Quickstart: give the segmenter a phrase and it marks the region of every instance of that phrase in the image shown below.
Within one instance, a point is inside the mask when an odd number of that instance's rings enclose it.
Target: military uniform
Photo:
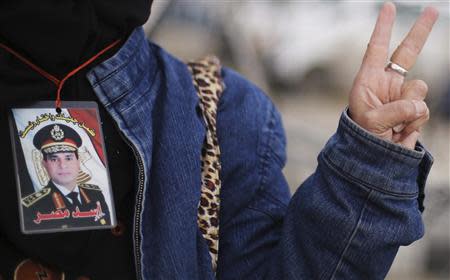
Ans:
[[[45,161],[51,161],[47,158],[59,153],[75,153],[77,160],[71,160],[72,164],[70,167],[64,167],[64,170],[59,167],[58,172],[53,172],[54,176],[63,171],[74,177],[69,178],[69,185],[61,186],[55,186],[56,178],[51,178],[47,186],[36,192],[22,198],[21,202],[23,211],[23,228],[24,232],[31,231],[59,230],[66,229],[99,226],[106,226],[111,224],[110,213],[101,190],[97,185],[87,184],[79,184],[72,190],[68,189],[78,179],[75,177],[79,170],[78,149],[82,144],[82,139],[75,130],[68,126],[61,124],[52,124],[44,127],[36,133],[33,139],[34,146],[42,152]],[[49,173],[50,177],[53,175]]]
[[[32,194],[22,199],[23,212],[24,216],[24,225],[26,230],[38,230],[53,229],[57,228],[66,229],[77,227],[98,226],[110,225],[111,221],[108,207],[101,190],[98,186],[90,184],[82,184],[78,185],[80,194],[81,201],[80,205],[76,205],[73,200],[71,201],[50,181],[48,185],[39,191]],[[40,214],[48,215],[53,212],[56,219],[39,219]],[[75,214],[84,212],[85,216]],[[98,215],[93,216],[94,212]]]

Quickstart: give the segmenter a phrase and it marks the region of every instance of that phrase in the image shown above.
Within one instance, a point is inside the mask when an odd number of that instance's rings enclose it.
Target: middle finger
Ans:
[[[405,69],[410,70],[415,63],[417,58],[425,43],[432,28],[438,17],[438,12],[435,8],[431,7],[427,7],[419,17],[411,29],[408,34],[402,42],[397,48],[394,52],[391,58],[391,61],[399,65]]]

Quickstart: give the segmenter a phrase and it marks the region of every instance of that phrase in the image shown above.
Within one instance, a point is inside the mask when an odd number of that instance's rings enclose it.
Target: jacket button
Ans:
[[[119,220],[116,226],[117,227],[112,228],[111,231],[113,235],[117,237],[122,236],[125,230],[125,228],[124,224],[120,221]]]

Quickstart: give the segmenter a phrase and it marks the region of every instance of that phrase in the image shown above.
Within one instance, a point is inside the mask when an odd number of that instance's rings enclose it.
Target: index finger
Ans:
[[[431,7],[427,7],[420,16],[417,20],[414,25],[411,29],[408,34],[402,42],[397,48],[394,52],[391,58],[391,61],[399,65],[409,71],[413,66],[427,39],[438,17],[438,11]]]
[[[389,52],[389,45],[391,36],[392,28],[394,23],[396,11],[394,4],[390,2],[386,2],[383,6],[380,12],[373,32],[370,39],[364,58],[362,63],[361,68],[369,67],[373,67],[384,68],[385,67]]]

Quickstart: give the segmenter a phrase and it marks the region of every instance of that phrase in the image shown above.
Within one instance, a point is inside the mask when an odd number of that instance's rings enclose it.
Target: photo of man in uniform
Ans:
[[[48,184],[40,190],[23,198],[22,203],[26,230],[43,229],[61,229],[79,227],[86,227],[110,225],[111,221],[108,207],[101,189],[96,185],[78,182],[81,166],[78,149],[82,144],[82,139],[75,130],[68,126],[61,124],[52,124],[44,127],[37,132],[33,139],[33,146],[42,153],[42,164],[49,177]]]

